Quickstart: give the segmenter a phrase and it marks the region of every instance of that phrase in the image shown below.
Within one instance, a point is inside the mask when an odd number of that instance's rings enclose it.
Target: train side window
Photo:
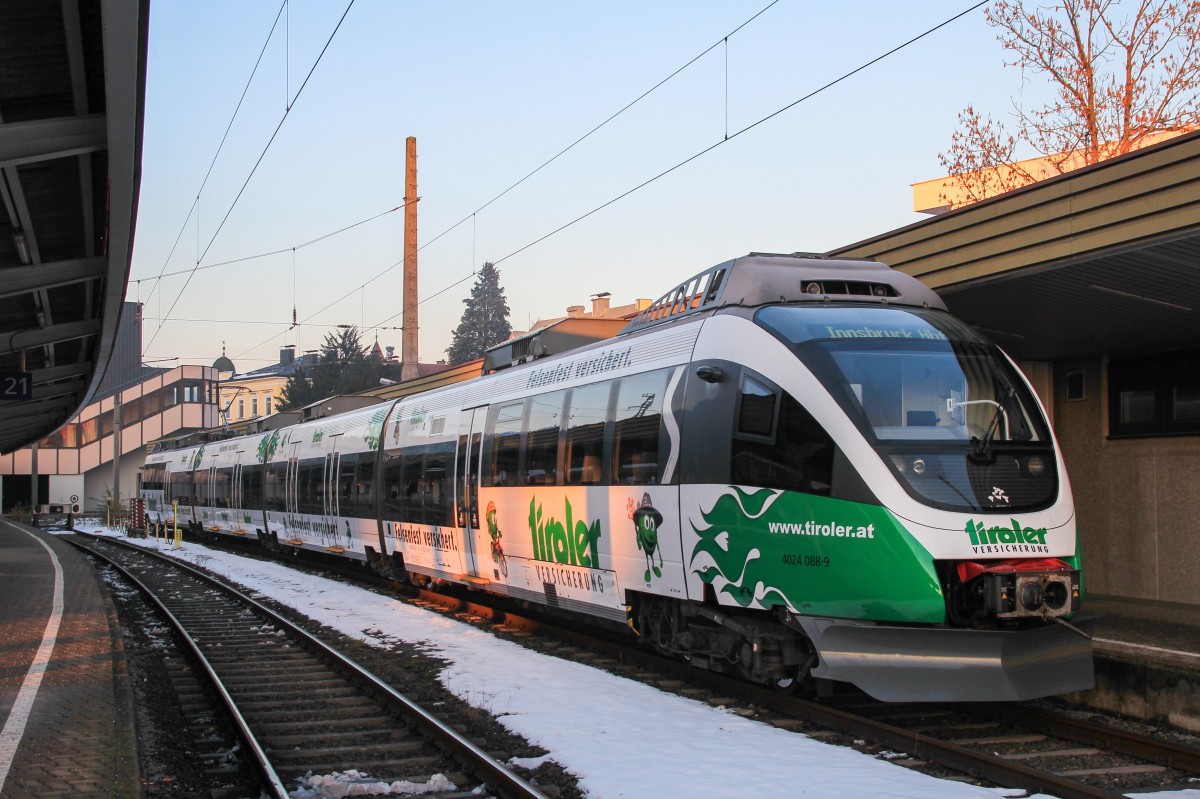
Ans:
[[[404,506],[399,518],[403,521],[413,523],[425,523],[425,517],[422,485],[424,453],[418,451],[405,451],[402,456],[401,489]]]
[[[356,516],[355,504],[357,499],[355,489],[355,472],[358,459],[358,454],[343,454],[338,460],[337,490],[338,494],[337,509],[340,516]]]
[[[297,512],[305,514],[323,514],[323,496],[324,458],[320,459],[307,459],[300,462],[297,482],[298,504]]]
[[[383,518],[390,520],[402,520],[404,498],[402,478],[402,458],[399,451],[392,451],[385,454],[385,459],[382,465],[382,477],[383,493],[381,499],[381,509]]]
[[[262,482],[264,466],[256,464],[244,466],[241,473],[241,485],[242,505],[245,509],[254,510],[261,510],[263,506]]]
[[[214,480],[212,494],[214,506],[224,508],[230,507],[233,466],[220,468],[216,470],[213,476]]]
[[[610,411],[609,407],[613,383],[608,381],[575,388],[571,395],[567,423],[565,463],[566,467],[566,485],[596,485],[604,483],[603,457],[606,432],[609,428]]]
[[[375,454],[371,452],[360,456],[355,474],[354,492],[354,515],[360,518],[373,518],[375,514],[374,507],[374,488]]]
[[[188,471],[171,472],[171,488],[170,495],[171,499],[178,501],[180,505],[188,505],[192,504],[192,473]]]
[[[734,432],[731,454],[731,479],[736,484],[788,490],[824,496],[830,496],[835,446],[830,437],[809,413],[790,395],[758,379],[747,377],[744,382],[738,429]],[[764,388],[769,392],[771,407],[778,406],[773,435],[768,436],[761,433],[766,427],[763,414],[768,402],[761,392]],[[743,413],[748,403],[752,410]]]
[[[755,436],[774,440],[778,406],[778,391],[749,375],[744,374],[739,399],[737,433],[744,436]]]
[[[199,506],[208,506],[210,503],[210,483],[207,469],[197,469],[192,472],[192,504]]]
[[[490,410],[485,439],[485,465],[483,486],[514,486],[518,484],[521,448],[521,433],[524,417],[524,400]]]
[[[661,370],[622,378],[619,382],[615,412],[613,458],[613,483],[634,485],[657,484],[661,478],[661,465],[659,461],[659,441],[663,402],[668,375],[668,371]]]
[[[563,407],[566,391],[557,391],[546,395],[533,397],[530,402],[526,438],[524,473],[524,485],[556,485],[558,480],[559,446]]]
[[[286,461],[264,464],[265,473],[264,502],[267,511],[285,511],[285,485],[287,466]]]
[[[450,491],[450,467],[454,451],[453,444],[432,446],[425,458],[422,484],[424,503],[424,523],[443,526],[452,525],[452,505]]]

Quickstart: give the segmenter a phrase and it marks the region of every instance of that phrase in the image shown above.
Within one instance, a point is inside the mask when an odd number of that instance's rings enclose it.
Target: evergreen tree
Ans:
[[[450,364],[460,364],[482,357],[484,350],[509,338],[512,331],[509,321],[509,309],[503,290],[499,282],[499,272],[491,262],[483,265],[471,290],[470,296],[462,301],[466,306],[459,325],[454,332],[451,346],[446,350]]]
[[[384,363],[371,356],[368,347],[361,342],[361,335],[355,325],[327,334],[320,350],[320,361],[315,364],[308,364],[298,369],[289,379],[283,390],[280,410],[302,407],[331,396],[356,393],[379,385],[381,376],[398,379],[399,365]]]

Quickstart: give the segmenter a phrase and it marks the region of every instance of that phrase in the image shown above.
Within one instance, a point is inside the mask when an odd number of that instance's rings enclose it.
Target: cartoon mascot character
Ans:
[[[502,536],[502,532],[499,528],[496,520],[497,512],[494,502],[488,501],[485,517],[489,535],[491,539],[490,550],[494,562],[498,564],[501,571],[506,578],[508,573],[506,560],[500,540]]]
[[[656,577],[662,577],[661,567],[664,561],[658,547],[658,530],[663,520],[663,515],[653,507],[648,493],[644,493],[640,502],[635,507],[633,498],[629,499],[630,517],[634,524],[638,548],[645,553],[647,567],[644,578],[647,583],[651,583],[651,572]],[[658,565],[654,565],[656,557]]]

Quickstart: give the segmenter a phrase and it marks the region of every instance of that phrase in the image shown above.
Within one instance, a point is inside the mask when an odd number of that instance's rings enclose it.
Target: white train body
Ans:
[[[652,645],[706,667],[740,671],[753,680],[781,683],[806,675],[853,682],[882,699],[1024,699],[1091,685],[1090,646],[1054,618],[1068,617],[1080,605],[1081,573],[1072,500],[1060,452],[1032,390],[1008,358],[947,314],[934,292],[880,264],[752,255],[712,268],[665,296],[615,338],[440,389],[267,433],[150,455],[144,479],[153,523],[172,521],[163,493],[179,503],[179,524],[216,535],[256,537],[269,547],[313,550],[365,561],[383,573],[456,582],[535,603],[629,624]]]

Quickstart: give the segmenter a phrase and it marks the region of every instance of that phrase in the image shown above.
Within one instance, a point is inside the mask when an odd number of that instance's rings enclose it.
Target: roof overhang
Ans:
[[[941,294],[952,312],[980,329],[1020,360],[1046,360],[1106,354],[1116,356],[1145,352],[1200,347],[1200,133],[1193,133],[832,251],[829,255],[876,259],[922,280]]]
[[[0,5],[0,372],[26,371],[32,374],[32,401],[0,401],[0,453],[11,452],[53,433],[90,401],[112,353],[129,273],[140,178],[149,0],[102,0],[98,3],[48,3],[41,0],[8,0]]]

